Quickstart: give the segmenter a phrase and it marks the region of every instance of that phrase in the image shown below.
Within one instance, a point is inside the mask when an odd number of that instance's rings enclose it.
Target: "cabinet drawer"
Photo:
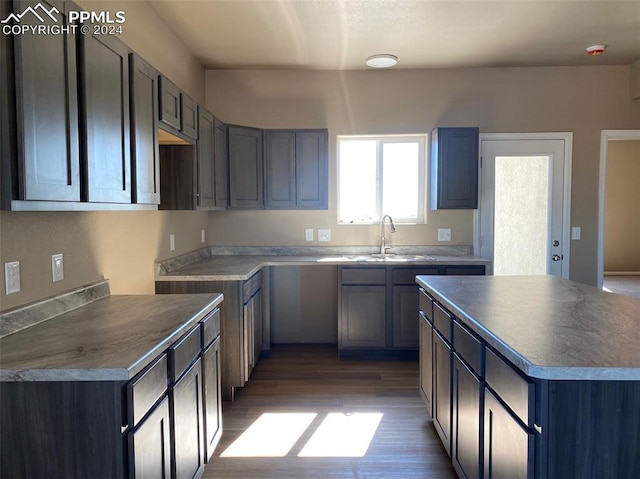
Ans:
[[[523,422],[529,427],[533,427],[535,419],[535,384],[530,382],[494,352],[487,348],[486,351],[486,369],[485,374],[486,382]]]
[[[206,348],[220,334],[220,311],[217,307],[215,310],[208,315],[201,321],[202,339],[202,349]]]
[[[174,383],[182,374],[199,354],[201,350],[201,340],[200,325],[198,324],[191,329],[179,340],[169,348],[169,364],[171,380]]]
[[[433,325],[433,306],[434,298],[428,293],[424,289],[420,288],[419,303],[419,308],[424,314],[427,320]]]
[[[453,316],[446,310],[441,306],[434,302],[433,305],[433,322],[434,326],[438,331],[446,340],[449,343],[451,343],[452,335],[452,324]]]
[[[485,265],[473,265],[471,266],[446,266],[444,270],[444,275],[485,275]]]
[[[438,267],[425,267],[415,268],[394,268],[392,274],[393,284],[406,284],[410,285],[415,284],[415,277],[419,275],[438,275],[439,271]]]
[[[454,349],[463,360],[469,365],[476,375],[482,378],[484,373],[482,366],[482,350],[483,346],[480,340],[477,338],[456,320],[454,320],[453,327],[453,345]]]
[[[354,284],[363,285],[386,284],[386,270],[383,268],[370,268],[367,267],[363,268],[341,268],[341,284]]]
[[[160,397],[165,394],[168,385],[167,380],[167,355],[163,354],[154,361],[154,362],[141,372],[128,383],[126,388],[127,398],[127,415],[128,425],[132,427],[136,425],[141,420]]]
[[[246,303],[262,286],[262,271],[259,271],[250,278],[244,282],[243,287],[243,302]]]

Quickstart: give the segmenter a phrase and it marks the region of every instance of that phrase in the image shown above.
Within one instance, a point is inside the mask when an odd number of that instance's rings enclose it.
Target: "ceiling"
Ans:
[[[337,70],[367,69],[364,62],[369,55],[390,52],[400,58],[396,69],[447,68],[490,66],[625,65],[640,59],[640,0],[627,1],[529,0],[470,1],[396,0],[147,0],[148,4],[187,46],[207,69],[314,69]],[[593,44],[607,44],[606,54],[595,57],[587,55],[584,49]]]

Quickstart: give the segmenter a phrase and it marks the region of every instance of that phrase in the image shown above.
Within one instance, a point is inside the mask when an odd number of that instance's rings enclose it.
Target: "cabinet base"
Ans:
[[[343,349],[338,351],[340,359],[351,359],[374,360],[400,360],[417,361],[419,357],[419,351],[416,349],[389,350],[391,349]]]

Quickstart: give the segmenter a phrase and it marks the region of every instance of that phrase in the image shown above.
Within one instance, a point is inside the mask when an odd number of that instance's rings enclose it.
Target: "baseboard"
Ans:
[[[605,271],[603,276],[640,276],[640,271]]]

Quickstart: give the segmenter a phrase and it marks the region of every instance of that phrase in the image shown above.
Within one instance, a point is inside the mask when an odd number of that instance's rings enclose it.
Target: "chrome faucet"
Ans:
[[[396,229],[392,219],[390,215],[386,214],[382,218],[380,224],[380,231],[381,239],[380,254],[385,254],[388,249],[390,249],[390,246],[387,246],[385,236],[385,221],[388,217],[390,225],[390,233],[395,233]]]

